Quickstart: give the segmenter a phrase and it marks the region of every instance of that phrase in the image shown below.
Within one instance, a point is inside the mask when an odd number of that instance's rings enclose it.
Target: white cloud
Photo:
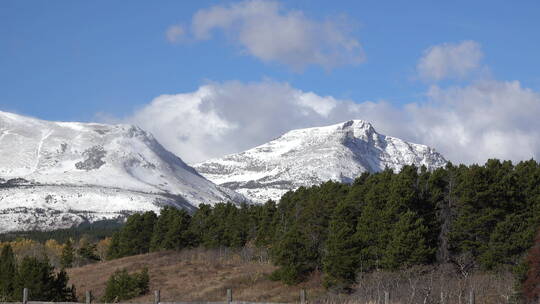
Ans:
[[[417,65],[417,71],[421,77],[426,80],[437,81],[447,78],[463,78],[480,67],[480,62],[483,56],[480,45],[477,42],[468,40],[456,44],[446,43],[430,47],[424,51],[423,57],[419,61]]]
[[[184,37],[185,33],[185,31],[183,27],[179,25],[172,25],[167,29],[166,34],[166,39],[171,43],[176,43],[180,41]]]
[[[266,62],[276,62],[287,65],[298,71],[309,65],[320,65],[326,68],[331,68],[342,65],[361,63],[364,59],[362,48],[358,40],[351,36],[348,24],[344,24],[343,20],[333,20],[317,21],[307,18],[301,11],[293,10],[285,11],[277,1],[248,0],[227,5],[218,5],[197,11],[193,16],[191,29],[196,40],[203,40],[210,39],[216,30],[222,31],[233,41],[241,46],[244,52]]]
[[[358,105],[351,101],[337,100],[331,97],[325,97],[295,89],[284,83],[264,81],[256,83],[229,82],[208,84],[191,93],[159,96],[146,106],[124,120],[125,122],[134,123],[153,133],[162,144],[189,162],[196,162],[230,153],[239,152],[270,140],[292,129],[329,124],[356,117],[360,118],[358,111],[369,106]]]
[[[518,81],[507,82],[493,81],[482,81],[468,86],[443,89],[436,86],[432,87],[428,93],[428,97],[431,102],[426,104],[410,104],[406,109],[414,126],[415,138],[435,147],[446,155],[453,161],[469,163],[475,162],[482,163],[488,158],[510,159],[514,161],[540,157],[540,99],[540,93],[522,87]]]
[[[384,101],[374,102],[369,101],[358,103],[348,100],[342,100],[296,89],[285,83],[265,81],[256,83],[229,82],[208,84],[191,93],[159,96],[146,106],[123,121],[137,124],[153,133],[161,143],[187,161],[192,163],[244,150],[266,142],[292,129],[332,124],[352,119],[362,119],[372,122],[377,130],[381,133],[432,146],[455,163],[482,163],[489,158],[510,159],[514,161],[540,157],[540,94],[521,86],[519,82],[484,81],[462,87],[442,88],[434,85],[427,94],[427,102],[409,104],[402,107],[396,107]]]
[[[432,85],[427,92],[424,99],[398,107],[384,101],[370,101],[356,102],[299,90],[286,83],[267,81],[248,83],[233,81],[221,83],[209,83],[190,93],[159,96],[147,105],[122,121],[136,124],[153,133],[164,146],[191,163],[242,151],[266,142],[292,129],[327,125],[353,119],[361,119],[371,122],[380,133],[431,146],[438,150],[448,159],[456,163],[484,163],[489,157],[517,161],[540,157],[540,93],[524,87],[517,81],[476,80],[467,85],[447,87]],[[311,23],[299,12],[280,13],[279,5],[274,2],[248,1],[226,6],[217,6],[199,12],[194,19],[197,38],[207,38],[214,28],[230,29],[238,27],[240,37],[246,31],[251,32],[252,19],[271,24],[275,19],[290,18],[292,24]],[[434,46],[427,50],[418,65],[418,71],[425,79],[440,80],[449,77],[463,77],[479,68],[482,55],[479,45],[471,40],[456,44],[445,44]],[[276,51],[270,47],[269,59],[277,53],[284,54],[290,51]]]

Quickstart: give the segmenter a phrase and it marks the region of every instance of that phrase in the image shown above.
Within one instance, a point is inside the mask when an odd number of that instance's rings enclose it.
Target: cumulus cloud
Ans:
[[[427,95],[430,102],[422,104],[409,104],[405,110],[409,116],[415,132],[413,137],[422,142],[434,146],[455,162],[474,163],[482,163],[489,158],[509,159],[516,161],[540,157],[540,93],[522,87],[518,81],[504,82],[492,81],[483,81],[463,87],[440,88],[435,86],[430,89]]]
[[[184,37],[185,33],[185,31],[183,27],[179,25],[171,25],[167,30],[165,35],[167,40],[171,43],[178,43]]]
[[[466,85],[457,85],[446,87],[432,85],[427,91],[424,98],[401,106],[396,106],[385,101],[351,101],[300,90],[282,82],[268,81],[248,83],[234,81],[218,83],[208,83],[189,93],[158,96],[147,105],[120,121],[136,124],[153,133],[164,146],[191,163],[242,151],[267,142],[293,129],[333,124],[352,119],[361,119],[371,122],[380,133],[431,146],[455,163],[483,163],[491,157],[516,161],[540,157],[540,93],[524,87],[517,81],[504,81],[477,79]],[[419,73],[434,80],[438,80],[448,77],[462,77],[479,67],[482,54],[476,42],[466,41],[458,44],[444,44],[432,47],[425,52],[418,66]],[[261,14],[262,22],[268,13],[273,18],[304,18],[300,13],[278,14],[280,8],[275,2],[251,1],[225,7],[219,6],[199,12],[194,22],[199,22],[197,36],[206,37],[213,28],[228,28],[239,21],[242,28],[245,20]],[[205,21],[195,21],[206,16],[211,16]]]
[[[125,120],[127,122],[136,124],[153,133],[160,142],[187,161],[192,163],[234,152],[239,152],[270,140],[292,129],[327,124],[351,118],[361,107],[353,102],[340,100],[294,89],[287,84],[269,81],[254,83],[233,82],[213,83],[202,86],[194,92],[182,94],[160,96]]]
[[[456,44],[448,43],[433,46],[424,51],[423,57],[419,61],[417,65],[417,71],[423,80],[438,81],[447,78],[463,78],[479,68],[483,54],[480,46],[477,42],[468,40]]]
[[[292,129],[326,125],[353,119],[362,119],[372,122],[377,130],[381,133],[432,146],[454,163],[483,163],[489,158],[498,158],[516,161],[540,157],[540,93],[521,87],[520,82],[482,81],[465,86],[445,88],[432,86],[429,90],[425,101],[410,103],[400,108],[384,101],[365,101],[359,103],[296,89],[285,83],[264,81],[253,83],[231,82],[207,84],[190,93],[159,96],[146,106],[124,120],[138,125],[152,132],[161,143],[187,161],[192,163],[245,150],[266,142]]]
[[[191,30],[195,39],[200,40],[211,39],[215,31],[221,31],[231,40],[241,46],[242,51],[265,62],[275,62],[287,65],[298,71],[309,65],[318,65],[328,68],[349,64],[357,64],[365,60],[361,45],[358,40],[351,35],[348,24],[343,19],[316,21],[305,16],[302,11],[294,10],[286,10],[276,1],[248,0],[227,5],[218,5],[197,11],[192,18]]]

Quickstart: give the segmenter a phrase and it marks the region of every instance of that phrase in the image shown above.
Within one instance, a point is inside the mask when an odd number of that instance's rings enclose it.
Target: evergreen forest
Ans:
[[[269,278],[291,285],[301,283],[314,274],[321,274],[323,286],[333,292],[349,294],[362,276],[380,272],[401,272],[421,266],[451,265],[453,271],[466,277],[476,271],[497,273],[512,272],[515,282],[516,298],[538,300],[540,295],[540,164],[533,160],[517,163],[492,159],[483,165],[457,166],[449,163],[446,167],[430,171],[423,167],[405,166],[399,173],[388,170],[376,173],[364,173],[350,184],[331,182],[287,192],[278,202],[269,201],[261,205],[222,203],[213,206],[203,204],[193,213],[167,206],[162,209],[159,216],[154,211],[130,215],[123,226],[110,222],[59,231],[15,233],[3,236],[0,270],[0,295],[7,300],[17,300],[28,277],[44,279],[31,286],[37,299],[68,300],[74,297],[74,289],[68,286],[67,274],[61,269],[107,260],[165,250],[179,251],[186,248],[256,248],[268,253],[270,260],[277,268]],[[149,281],[146,273],[141,285],[123,271],[110,278],[110,294],[120,286],[135,286],[132,293],[148,292],[143,286]]]
[[[106,257],[110,259],[162,250],[176,250],[200,246],[208,248],[253,246],[268,249],[272,262],[279,267],[272,275],[272,279],[294,284],[301,282],[314,272],[322,273],[325,288],[347,293],[360,274],[381,270],[395,271],[419,265],[452,264],[456,270],[466,274],[474,270],[493,271],[509,270],[514,271],[518,287],[525,281],[533,263],[526,255],[532,246],[540,224],[540,164],[533,160],[521,162],[515,165],[510,162],[491,159],[484,165],[459,166],[451,165],[433,171],[406,165],[398,174],[388,169],[378,173],[364,173],[351,184],[328,182],[308,188],[303,187],[285,194],[278,203],[269,201],[262,205],[246,205],[238,206],[228,203],[213,205],[202,205],[192,214],[166,206],[159,216],[152,212],[130,216],[122,229],[113,235]]]

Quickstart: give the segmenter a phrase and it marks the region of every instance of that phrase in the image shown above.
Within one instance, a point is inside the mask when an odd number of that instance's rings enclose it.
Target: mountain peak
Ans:
[[[362,137],[370,136],[374,134],[378,134],[375,130],[371,123],[366,121],[356,119],[358,120],[350,120],[331,125],[319,127],[314,127],[291,130],[283,135],[284,136],[312,135],[321,137],[328,136],[333,136],[350,133],[349,136]]]
[[[342,125],[343,130],[344,129],[348,128],[357,129],[373,129],[373,127],[370,123],[363,120],[350,120],[339,124]]]
[[[158,211],[164,204],[191,209],[202,203],[214,203],[241,200],[241,196],[229,190],[217,186],[203,177],[174,154],[168,151],[150,134],[136,126],[119,124],[113,125],[90,123],[46,121],[5,112],[0,112],[0,186],[2,193],[0,200],[0,231],[34,229],[49,229],[70,226],[81,222],[120,217],[130,213],[151,210]],[[23,185],[13,185],[12,180],[24,180]]]
[[[352,132],[352,136],[355,138],[362,138],[365,140],[367,140],[377,134],[378,134],[374,128],[371,123],[361,120],[350,120],[343,123],[342,124],[342,129],[348,131]]]
[[[425,165],[429,170],[446,165],[446,160],[433,149],[424,145],[409,143],[399,139],[377,133],[371,123],[361,120],[350,120],[345,122],[327,126],[292,130],[278,138],[267,143],[240,153],[206,161],[194,166],[202,175],[216,183],[241,193],[254,201],[263,202],[269,199],[277,200],[284,193],[302,186],[311,186],[330,180],[345,182],[351,182],[364,171],[377,172],[387,167],[397,171],[405,165],[413,164],[419,166]]]

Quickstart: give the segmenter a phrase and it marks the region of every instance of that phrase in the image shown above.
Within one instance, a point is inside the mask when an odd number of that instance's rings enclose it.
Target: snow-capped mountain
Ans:
[[[269,199],[277,200],[286,192],[302,186],[310,186],[330,180],[351,182],[364,171],[375,172],[380,171],[387,167],[399,171],[404,165],[412,164],[432,169],[443,166],[447,163],[443,156],[428,146],[406,142],[400,139],[377,133],[371,124],[360,120],[352,120],[346,122],[330,126],[293,130],[272,141],[244,152],[210,160],[194,165],[198,172],[215,183],[239,192],[255,202],[263,202]]]
[[[149,134],[135,126],[66,122],[50,122],[0,111],[0,232],[18,230],[63,228],[86,221],[118,218],[137,211],[158,210],[165,204],[191,209],[202,203],[214,203],[226,201],[242,201],[243,197],[231,190],[217,186],[200,175],[178,157],[165,149]]]

